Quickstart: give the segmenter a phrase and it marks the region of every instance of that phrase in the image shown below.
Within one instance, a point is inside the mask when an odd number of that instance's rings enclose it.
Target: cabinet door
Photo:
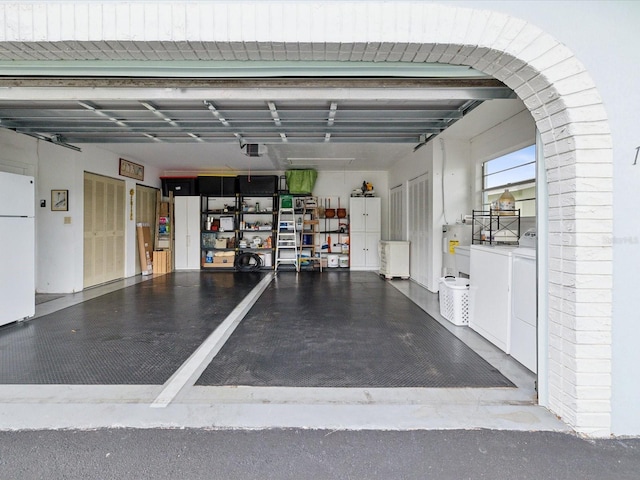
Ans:
[[[365,197],[351,197],[350,200],[350,227],[352,231],[366,231],[366,216]]]
[[[366,230],[370,232],[377,231],[381,231],[381,203],[380,198],[376,197],[374,198],[365,198],[365,203],[366,209],[365,214]]]
[[[352,197],[350,200],[350,226],[352,231],[380,231],[381,225],[381,203],[379,197]]]
[[[350,239],[350,265],[352,269],[364,268],[366,265],[366,234],[362,232],[352,232]]]
[[[379,232],[369,232],[365,234],[365,247],[366,265],[367,269],[376,270],[380,267],[380,256],[379,247],[380,236]]]
[[[371,270],[377,270],[380,264],[379,243],[380,237],[379,232],[352,232],[350,240],[350,265],[352,269]]]
[[[195,196],[179,196],[174,198],[175,234],[175,269],[200,269],[200,198]]]

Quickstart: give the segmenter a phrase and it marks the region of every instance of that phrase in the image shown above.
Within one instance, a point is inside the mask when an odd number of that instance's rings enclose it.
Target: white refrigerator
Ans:
[[[0,325],[2,325],[33,316],[35,312],[35,198],[34,181],[33,177],[8,173],[0,172]]]

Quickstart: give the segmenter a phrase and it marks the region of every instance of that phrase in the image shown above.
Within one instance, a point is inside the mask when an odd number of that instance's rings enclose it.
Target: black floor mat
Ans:
[[[177,272],[146,281],[30,321],[0,328],[0,384],[163,384],[265,275],[258,272],[243,273]]]
[[[223,385],[324,387],[514,387],[509,380],[388,283],[370,273],[361,272],[326,271],[322,273],[280,273],[258,301],[199,379],[196,385]]]

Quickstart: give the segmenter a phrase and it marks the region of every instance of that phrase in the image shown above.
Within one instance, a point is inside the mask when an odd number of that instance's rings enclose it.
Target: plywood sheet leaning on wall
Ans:
[[[146,223],[137,223],[137,237],[139,254],[141,269],[143,275],[149,275],[153,273],[152,256],[151,234],[150,225]]]

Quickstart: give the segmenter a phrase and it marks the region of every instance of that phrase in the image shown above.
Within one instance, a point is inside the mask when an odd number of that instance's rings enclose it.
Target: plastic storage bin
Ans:
[[[466,326],[469,322],[469,280],[464,278],[446,277],[441,277],[439,283],[439,292],[440,314],[446,319],[456,325],[461,326]]]

